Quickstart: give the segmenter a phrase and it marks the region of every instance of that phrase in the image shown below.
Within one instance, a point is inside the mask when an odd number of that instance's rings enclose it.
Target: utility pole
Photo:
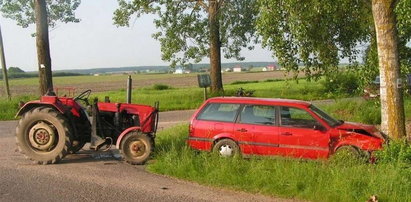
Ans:
[[[3,40],[1,30],[1,26],[0,28],[0,56],[1,64],[3,72],[3,79],[5,87],[5,91],[8,99],[10,100],[11,98],[9,87],[7,72],[7,69],[5,59],[4,51]]]

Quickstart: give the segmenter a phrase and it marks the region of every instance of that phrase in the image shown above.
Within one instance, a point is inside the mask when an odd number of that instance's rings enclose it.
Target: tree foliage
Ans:
[[[355,61],[356,57],[359,52],[356,48],[357,44],[368,41],[370,28],[368,25],[372,22],[371,10],[365,1],[340,0],[330,1],[313,0],[311,1],[289,0],[260,0],[259,3],[261,11],[261,15],[257,23],[258,29],[263,38],[263,45],[270,48],[278,59],[280,64],[290,71],[298,72],[300,63],[304,65],[304,71],[309,78],[317,78],[321,75],[331,75],[335,70],[342,58],[349,58],[350,61]]]
[[[161,42],[162,60],[171,61],[171,66],[180,65],[184,65],[192,61],[196,63],[200,62],[205,57],[209,57],[210,39],[208,12],[208,8],[210,1],[194,0],[135,0],[131,1],[127,0],[118,0],[119,4],[119,8],[114,12],[114,23],[120,26],[128,26],[132,16],[139,17],[144,14],[155,14],[159,16],[154,22],[159,31],[153,34],[154,38]],[[246,47],[250,49],[254,48],[251,41],[256,40],[254,25],[258,8],[255,0],[239,1],[217,0],[218,4],[218,15],[220,30],[220,46],[225,58],[235,58],[239,60],[245,59],[240,54],[241,49]]]
[[[19,26],[26,28],[31,24],[35,24],[34,1],[32,0],[0,0],[0,11],[4,17],[12,19],[16,21]],[[74,12],[80,4],[82,0],[46,0],[48,16],[48,23],[50,27],[55,27],[57,22],[61,22],[65,23],[72,22],[79,22],[80,20],[76,18]]]
[[[18,67],[9,67],[8,72],[9,73],[13,74],[14,73],[25,73],[23,70]]]
[[[261,10],[261,14],[257,21],[257,27],[259,32],[262,36],[263,45],[270,48],[275,56],[279,59],[280,64],[292,72],[304,71],[309,78],[317,78],[322,75],[333,76],[338,69],[337,67],[342,58],[347,58],[352,65],[361,60],[357,57],[363,52],[363,61],[366,66],[354,66],[360,69],[360,73],[367,82],[371,81],[378,73],[378,61],[376,47],[374,22],[371,11],[371,1],[365,1],[339,0],[332,1],[310,0],[312,1],[289,0],[259,0],[259,5]],[[397,15],[397,26],[399,33],[400,59],[405,71],[405,67],[411,66],[411,53],[410,49],[407,45],[411,38],[411,0],[400,0],[397,5],[395,11]],[[300,69],[299,65],[304,65],[303,69]]]

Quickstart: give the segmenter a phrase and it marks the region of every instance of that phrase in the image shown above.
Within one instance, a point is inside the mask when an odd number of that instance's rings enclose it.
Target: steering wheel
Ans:
[[[85,101],[83,102],[88,103],[88,99],[91,93],[91,90],[89,89],[85,91],[84,91],[72,99],[76,100],[74,101],[78,100]]]

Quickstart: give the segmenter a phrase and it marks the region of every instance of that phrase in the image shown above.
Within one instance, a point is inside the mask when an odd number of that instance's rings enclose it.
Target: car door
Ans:
[[[279,146],[281,154],[285,156],[292,156],[300,158],[308,158],[312,159],[321,158],[327,158],[329,151],[329,135],[319,121],[314,118],[306,109],[293,107],[281,106],[283,107],[279,107],[280,116],[279,139]]]
[[[210,103],[200,112],[193,124],[194,128],[195,128],[194,135],[189,137],[190,144],[194,146],[195,148],[205,150],[210,150],[215,136],[225,134],[228,136],[233,136],[233,131],[234,123],[240,104],[220,103]]]
[[[244,154],[274,155],[278,154],[278,128],[276,118],[276,106],[260,105],[244,105],[239,114],[238,120],[234,127],[234,132],[239,139],[238,143]]]

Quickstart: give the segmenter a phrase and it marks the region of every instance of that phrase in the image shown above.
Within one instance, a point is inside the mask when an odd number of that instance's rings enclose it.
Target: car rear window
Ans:
[[[236,104],[216,103],[210,103],[201,111],[197,118],[199,120],[221,121],[224,122],[234,122],[235,117],[240,106],[240,104]]]

